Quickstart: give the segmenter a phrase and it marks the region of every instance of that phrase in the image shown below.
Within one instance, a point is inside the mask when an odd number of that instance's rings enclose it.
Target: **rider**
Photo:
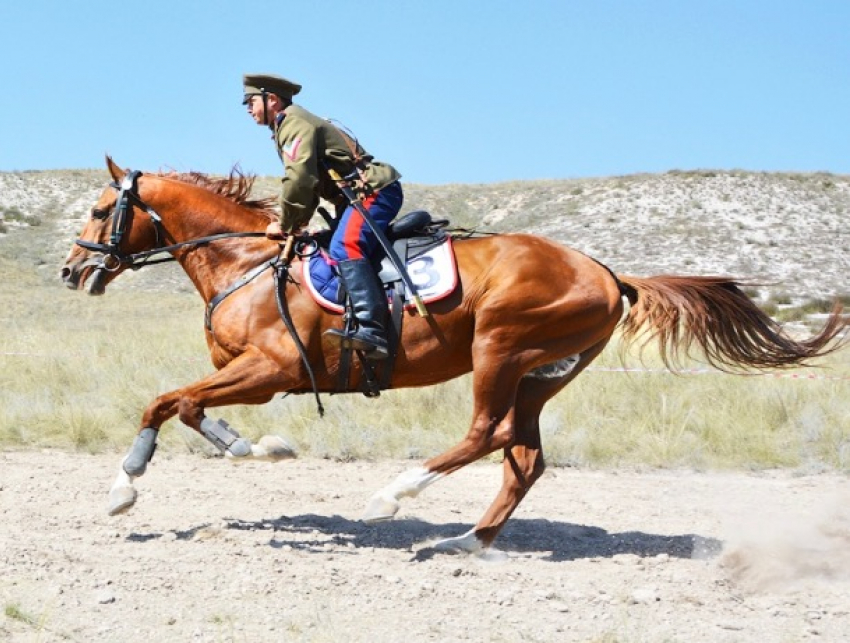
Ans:
[[[327,169],[333,169],[348,181],[375,222],[384,230],[401,210],[403,194],[398,171],[390,165],[375,161],[354,138],[344,133],[331,122],[315,115],[292,102],[292,97],[300,92],[302,86],[279,76],[264,74],[248,74],[243,77],[244,93],[243,103],[256,123],[270,128],[284,167],[281,202],[281,218],[267,226],[266,235],[275,240],[296,232],[308,223],[322,198],[336,204],[346,200],[339,188],[329,176]],[[379,241],[360,213],[347,203],[337,211],[343,210],[330,244],[330,255],[351,301],[357,324],[356,330],[350,336],[337,329],[326,330],[325,336],[336,345],[346,340],[353,348],[364,351],[366,358],[373,360],[385,359],[388,354],[386,335],[387,300],[369,258]]]

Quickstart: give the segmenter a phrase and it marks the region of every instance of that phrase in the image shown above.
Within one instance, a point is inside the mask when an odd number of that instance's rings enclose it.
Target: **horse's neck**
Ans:
[[[276,254],[278,248],[263,238],[235,238],[214,241],[195,246],[187,246],[176,250],[172,253],[204,299],[208,301],[250,270]],[[166,241],[168,245],[185,243],[222,233],[262,232],[265,226],[263,217],[253,216],[243,208],[215,195],[210,195],[206,198],[181,204],[172,198],[160,214],[163,219],[163,225],[169,237]]]

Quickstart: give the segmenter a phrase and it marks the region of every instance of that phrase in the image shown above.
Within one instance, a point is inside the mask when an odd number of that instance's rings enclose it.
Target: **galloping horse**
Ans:
[[[832,351],[844,343],[839,337],[848,323],[835,309],[820,332],[801,342],[788,336],[741,291],[736,280],[720,277],[657,276],[648,278],[618,276],[589,257],[548,240],[523,233],[454,239],[458,284],[450,296],[429,305],[427,318],[406,310],[392,387],[414,387],[436,384],[472,371],[474,400],[470,430],[457,445],[406,472],[371,497],[363,517],[367,522],[393,518],[403,497],[413,497],[440,478],[501,448],[504,452],[503,481],[499,493],[479,522],[467,533],[441,542],[442,548],[474,552],[488,547],[545,468],[538,420],[545,403],[581,373],[599,355],[618,327],[626,343],[641,337],[658,341],[666,365],[673,370],[678,356],[696,348],[711,364],[729,371],[791,367]],[[110,491],[110,513],[119,513],[137,500],[132,480],[144,472],[161,425],[174,416],[212,442],[229,457],[274,459],[291,456],[284,444],[266,435],[255,445],[224,424],[205,417],[206,408],[236,404],[263,404],[280,392],[335,391],[341,366],[340,349],[322,345],[323,331],[341,325],[340,316],[324,311],[304,289],[294,268],[280,283],[262,266],[280,257],[295,266],[303,259],[282,257],[281,245],[260,235],[274,215],[271,201],[249,199],[253,179],[236,172],[217,180],[198,174],[146,174],[125,172],[107,157],[107,167],[115,182],[104,189],[61,271],[66,286],[99,295],[125,269],[146,261],[153,251],[169,252],[181,265],[208,306],[207,342],[216,371],[199,381],[157,397],[142,414],[139,433]],[[364,376],[361,364],[353,363],[351,374],[354,387]],[[283,306],[276,305],[276,287],[282,289]],[[285,306],[292,324],[285,324],[280,313]]]

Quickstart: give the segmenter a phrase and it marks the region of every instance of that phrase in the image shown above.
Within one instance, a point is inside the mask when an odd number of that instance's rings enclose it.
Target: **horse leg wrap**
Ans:
[[[129,452],[123,463],[123,469],[129,475],[133,477],[141,476],[146,470],[147,463],[151,460],[156,447],[156,442],[158,431],[148,427],[141,430],[134,440]]]
[[[205,438],[208,440],[222,452],[228,452],[235,457],[242,457],[252,454],[250,441],[242,437],[223,420],[212,421],[208,418],[204,418],[201,423],[201,431]]]

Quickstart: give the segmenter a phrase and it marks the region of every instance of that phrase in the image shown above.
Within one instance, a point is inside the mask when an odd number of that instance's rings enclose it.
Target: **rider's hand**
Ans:
[[[272,221],[267,227],[265,233],[266,237],[273,240],[284,240],[284,235],[279,221]]]

